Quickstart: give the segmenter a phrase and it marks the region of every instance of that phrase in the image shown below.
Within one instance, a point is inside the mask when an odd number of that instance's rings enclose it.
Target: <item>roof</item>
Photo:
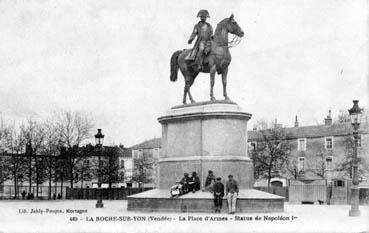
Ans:
[[[132,157],[132,150],[131,148],[127,148],[117,147],[119,150],[119,157],[124,157],[128,158]]]
[[[154,139],[147,140],[139,144],[135,145],[131,147],[132,150],[143,149],[162,148],[161,147],[161,138],[152,138]]]
[[[323,125],[309,126],[293,127],[285,128],[288,139],[303,138],[325,137],[326,136],[343,136],[352,134],[352,127],[350,123],[344,123],[342,124]],[[253,130],[248,132],[248,139],[249,141],[261,139],[263,130]],[[369,132],[368,123],[364,122],[360,128],[358,132],[368,134]]]

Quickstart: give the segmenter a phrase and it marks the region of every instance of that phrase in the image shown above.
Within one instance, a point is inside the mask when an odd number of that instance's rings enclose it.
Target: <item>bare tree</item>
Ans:
[[[49,118],[51,119],[46,119],[43,123],[45,137],[42,154],[43,154],[44,158],[44,162],[49,189],[48,190],[48,199],[52,198],[51,192],[52,184],[53,180],[55,180],[56,173],[57,157],[60,153],[59,148],[60,148],[58,136],[56,129],[56,124],[54,120],[54,119]]]
[[[81,188],[83,188],[83,185],[84,181],[90,181],[96,168],[97,167],[92,158],[95,156],[94,152],[94,148],[91,144],[87,144],[85,147],[81,147],[80,150],[80,159],[78,163],[76,165],[76,175],[77,173],[76,179],[77,183],[79,180],[81,183]]]
[[[78,155],[78,149],[82,142],[91,136],[91,131],[93,127],[93,123],[92,120],[87,113],[83,112],[78,112],[64,111],[55,114],[56,124],[56,128],[61,145],[66,148],[67,161],[68,171],[68,177],[70,181],[70,187],[73,188],[73,185],[78,172],[77,171],[77,165],[81,159]]]
[[[142,188],[145,183],[149,183],[153,181],[152,177],[154,162],[153,157],[146,153],[144,153],[139,156],[140,157],[134,158],[133,165],[133,170],[132,181],[137,182],[141,188]]]
[[[336,170],[343,173],[343,174],[349,176],[351,179],[353,175],[353,159],[352,161],[353,155],[354,140],[351,136],[347,136],[344,141],[345,145],[345,152],[344,156],[340,162],[339,160]],[[364,152],[364,156],[358,156],[358,165],[359,163],[358,171],[358,175],[361,176],[365,176],[369,174],[369,160],[365,157],[365,153]]]
[[[254,129],[261,130],[265,130],[269,128],[267,120],[260,118],[258,120],[257,118],[253,127]]]
[[[120,177],[118,172],[119,168],[119,148],[117,147],[104,147],[104,150],[103,155],[106,162],[102,168],[102,173],[103,181],[108,183],[109,184],[109,188],[111,188],[112,184],[120,181]]]
[[[14,198],[18,198],[19,192],[18,188],[20,182],[23,182],[25,175],[26,162],[24,154],[25,142],[19,131],[16,130],[14,126],[9,126],[6,136],[2,138],[3,143],[5,148],[4,153],[3,161],[3,165],[8,172],[7,174],[8,178],[13,180],[14,184]]]
[[[268,181],[268,186],[269,188],[271,179],[275,176],[279,176],[281,172],[288,162],[289,158],[290,150],[290,146],[288,142],[287,134],[284,128],[275,126],[267,129],[259,131],[260,133],[260,138],[258,142],[257,150],[253,156],[257,176],[266,178]]]
[[[315,158],[313,160],[309,160],[307,164],[307,168],[314,174],[323,179],[325,179],[326,178],[327,166],[326,160],[328,156],[333,156],[333,152],[331,151],[320,150],[320,151],[315,154]]]
[[[334,121],[337,123],[349,123],[350,121],[350,116],[347,110],[345,109],[340,109],[338,115],[337,114],[337,119]]]
[[[287,160],[285,165],[284,167],[284,171],[287,175],[288,179],[289,178],[297,179],[299,175],[298,164],[297,159],[295,158],[291,158]]]
[[[9,169],[7,157],[5,155],[6,149],[7,151],[7,146],[6,142],[9,135],[9,129],[8,127],[4,127],[3,121],[2,120],[0,127],[0,185],[2,185],[4,181],[8,180],[9,176]]]
[[[335,123],[350,123],[351,121],[349,113],[347,109],[340,109],[336,119],[335,118]],[[369,117],[364,110],[362,113],[362,120],[363,122],[367,122],[369,121]]]
[[[27,123],[20,126],[21,134],[24,139],[26,143],[26,155],[28,159],[28,174],[27,179],[29,182],[29,192],[31,192],[32,186],[32,181],[35,181],[36,185],[36,197],[38,197],[39,185],[45,181],[44,159],[40,155],[43,148],[45,137],[45,133],[43,125],[39,122],[35,121],[31,119],[28,119]]]
[[[55,166],[55,174],[54,179],[56,182],[60,182],[60,195],[63,196],[63,191],[64,183],[67,179],[68,169],[66,165],[67,161],[68,163],[68,158],[66,154],[66,150],[65,147],[61,147],[60,150],[60,155],[56,157]]]

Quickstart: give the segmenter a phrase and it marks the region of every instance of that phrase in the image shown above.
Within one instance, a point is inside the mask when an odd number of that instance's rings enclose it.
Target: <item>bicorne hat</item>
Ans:
[[[207,10],[203,9],[198,12],[197,17],[205,16],[206,17],[210,17],[210,16]]]

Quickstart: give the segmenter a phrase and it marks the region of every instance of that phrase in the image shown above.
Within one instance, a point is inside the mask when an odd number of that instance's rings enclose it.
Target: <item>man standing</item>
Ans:
[[[214,201],[215,209],[215,213],[220,213],[222,208],[222,204],[223,200],[222,200],[224,196],[224,186],[222,182],[220,177],[218,177],[217,179],[216,177],[216,182],[213,187],[214,195]]]
[[[236,180],[233,179],[233,175],[229,175],[228,177],[229,179],[226,184],[226,194],[228,202],[229,213],[232,214],[234,214],[236,210],[236,201],[238,196],[239,190],[238,184]]]
[[[196,57],[195,60],[196,65],[197,63],[198,69],[202,69],[203,58],[204,56],[204,51],[208,42],[212,39],[213,34],[213,30],[212,26],[208,23],[206,21],[207,18],[210,17],[208,11],[206,10],[200,10],[197,15],[197,17],[200,17],[200,21],[195,25],[192,33],[189,40],[188,39],[188,44],[191,44],[195,37],[197,36],[197,39],[193,49],[190,54],[186,59],[187,60],[194,60],[194,57]]]

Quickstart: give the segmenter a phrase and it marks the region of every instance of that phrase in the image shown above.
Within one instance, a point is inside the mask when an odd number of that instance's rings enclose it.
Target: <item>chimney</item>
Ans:
[[[295,117],[294,127],[299,127],[299,124],[297,114]]]
[[[330,111],[329,109],[329,114],[327,116],[324,120],[326,126],[328,126],[332,125],[332,124],[331,109]]]

